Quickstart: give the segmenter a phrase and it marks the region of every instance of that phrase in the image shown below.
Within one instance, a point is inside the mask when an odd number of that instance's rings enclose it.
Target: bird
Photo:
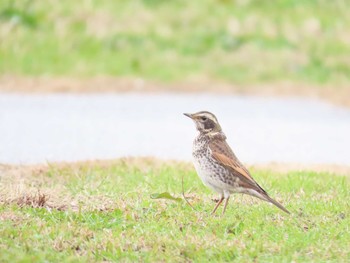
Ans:
[[[288,214],[290,213],[287,209],[278,202],[270,197],[267,193],[253,178],[250,173],[242,163],[238,159],[226,141],[226,137],[215,115],[207,111],[201,111],[193,114],[187,113],[183,114],[192,119],[199,133],[194,140],[192,152],[193,162],[197,173],[205,185],[220,194],[220,198],[211,213],[213,215],[225,199],[224,207],[222,213],[225,214],[230,195],[234,193],[240,193],[249,195],[271,203]]]

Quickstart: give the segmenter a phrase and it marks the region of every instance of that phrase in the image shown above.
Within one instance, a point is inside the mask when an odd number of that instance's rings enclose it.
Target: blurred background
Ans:
[[[195,131],[192,123],[181,116],[182,112],[209,110],[217,115],[232,145],[248,163],[266,162],[325,163],[348,164],[350,160],[350,143],[348,137],[350,133],[350,2],[345,0],[275,0],[205,0],[195,1],[173,0],[137,0],[123,1],[101,0],[62,1],[46,0],[1,0],[0,8],[0,162],[25,163],[52,161],[112,158],[128,155],[149,155],[162,158],[189,159]]]

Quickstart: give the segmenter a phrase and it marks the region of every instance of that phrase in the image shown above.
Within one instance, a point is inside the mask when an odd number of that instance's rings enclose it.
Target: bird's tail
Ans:
[[[265,197],[266,199],[265,200],[273,204],[279,208],[280,209],[289,214],[291,213],[283,206],[278,202],[267,195]]]
[[[291,213],[283,206],[278,202],[270,197],[266,192],[265,190],[264,190],[258,185],[259,188],[256,190],[254,190],[247,193],[258,198],[265,201],[269,202],[273,204],[280,209],[289,214]]]

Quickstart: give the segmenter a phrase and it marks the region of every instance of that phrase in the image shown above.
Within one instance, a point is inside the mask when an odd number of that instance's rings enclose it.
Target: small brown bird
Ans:
[[[276,201],[270,197],[263,188],[259,186],[257,182],[252,177],[249,172],[237,158],[226,141],[226,137],[222,130],[218,121],[214,114],[206,111],[203,111],[192,114],[184,113],[184,115],[190,118],[194,121],[199,134],[195,139],[193,145],[193,156],[195,169],[205,185],[217,192],[222,196],[214,208],[212,212],[213,215],[221,203],[225,200],[223,211],[224,215],[231,193],[241,193],[250,195],[256,197],[273,204],[288,214],[290,212]]]

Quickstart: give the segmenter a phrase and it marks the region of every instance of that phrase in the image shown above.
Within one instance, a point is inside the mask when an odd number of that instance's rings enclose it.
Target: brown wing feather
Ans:
[[[263,198],[259,197],[264,200],[270,202],[275,205],[282,210],[289,214],[290,212],[284,207],[279,203],[270,197],[269,196],[264,189],[262,189],[252,177],[249,172],[238,159],[235,155],[232,150],[226,142],[226,137],[223,135],[219,135],[209,143],[209,147],[212,152],[212,155],[215,160],[222,165],[231,170],[232,174],[239,177],[240,181],[239,183],[241,187],[254,189],[256,191],[261,194]]]
[[[209,145],[210,150],[211,148],[213,158],[222,165],[231,170],[233,174],[239,177],[241,182],[239,183],[244,187],[251,188],[256,190],[261,193],[266,194],[266,193],[255,181],[252,177],[249,172],[238,159],[235,155],[232,150],[226,142],[225,140],[212,140]]]

